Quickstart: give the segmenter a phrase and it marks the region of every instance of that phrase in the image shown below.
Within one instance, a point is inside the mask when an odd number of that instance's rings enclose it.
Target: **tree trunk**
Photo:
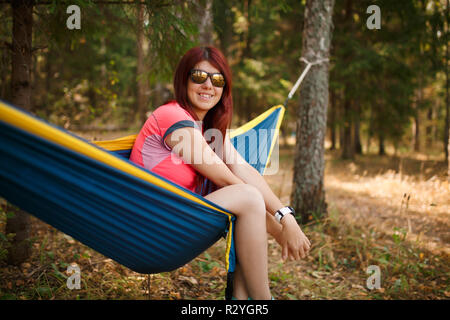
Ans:
[[[297,134],[293,184],[293,188],[291,196],[291,202],[296,212],[300,213],[302,223],[306,223],[314,217],[318,219],[327,215],[327,205],[325,200],[324,179],[324,140],[326,132],[328,99],[329,71],[329,62],[323,62],[312,67],[301,88],[299,108],[297,114]],[[305,9],[302,51],[302,56],[311,62],[329,57],[330,46],[332,35],[332,16],[334,0],[327,0],[321,1],[307,0]]]
[[[215,1],[214,4],[214,12],[219,13],[214,16],[214,23],[217,27],[217,33],[221,50],[225,56],[225,57],[230,58],[230,47],[232,46],[233,38],[233,30],[234,16],[231,4],[227,1]]]
[[[352,88],[352,79],[347,79],[344,81],[343,96],[344,101],[343,106],[343,132],[341,154],[341,159],[354,159],[354,145],[352,137],[353,136],[352,129],[352,101],[350,97]],[[351,21],[353,18],[353,0],[347,0],[345,4],[345,21]],[[345,58],[345,63],[350,63],[354,59],[352,53],[349,53]],[[348,30],[349,34],[354,34],[354,24],[348,24]]]
[[[49,48],[46,55],[45,56],[45,95],[47,95],[50,93],[51,87],[51,79],[53,78],[52,69],[52,48],[49,47]]]
[[[427,111],[427,123],[425,131],[426,133],[426,147],[432,149],[433,145],[433,137],[434,139],[433,132],[434,120],[433,113],[433,108],[431,107],[429,107]]]
[[[0,78],[1,76],[0,85],[0,98],[4,100],[9,100],[7,96],[7,91],[9,91],[8,82],[8,78],[9,70],[8,65],[11,65],[8,63],[9,49],[6,45],[2,48],[2,52],[0,64]]]
[[[382,156],[386,154],[385,152],[385,148],[384,135],[382,132],[379,132],[379,155]]]
[[[445,158],[448,163],[449,179],[450,182],[450,155],[449,157],[450,151],[450,95],[449,88],[450,84],[449,80],[449,40],[450,39],[446,38],[446,54],[445,63],[446,85],[446,105],[445,126],[444,143],[444,147]],[[450,0],[447,0],[447,4],[446,9],[447,12],[446,17],[446,34],[448,38],[450,30]],[[448,144],[448,148],[445,148],[446,141]]]
[[[336,148],[336,110],[337,106],[336,104],[337,102],[335,90],[331,90],[330,93],[331,99],[330,122],[329,120],[330,126],[329,124],[330,130],[330,135],[331,145],[330,150],[335,150]]]
[[[450,128],[447,132],[449,139],[448,137],[447,151],[448,153],[446,154],[450,154]],[[450,157],[447,158],[448,170],[448,180],[450,183]]]
[[[142,4],[137,7],[137,13],[138,17],[137,22],[137,64],[136,79],[137,83],[136,110],[136,122],[143,123],[146,119],[146,115],[149,98],[149,90],[150,92],[148,77],[147,73],[148,69],[146,59],[147,58],[148,46],[149,46],[148,41],[145,37],[144,29],[144,25],[145,5]]]
[[[12,77],[11,82],[12,88],[12,104],[25,110],[29,111],[31,108],[31,85],[30,80],[32,68],[32,16],[34,0],[18,0],[12,2],[13,24],[13,31],[12,44],[13,48],[12,57]],[[5,229],[6,234],[15,234],[8,252],[8,263],[18,265],[27,259],[30,254],[30,247],[28,242],[30,226],[29,216],[26,212],[8,204],[7,211],[15,215],[8,219]]]
[[[202,1],[198,0],[197,2],[198,8],[199,26],[198,25],[199,31],[199,41],[200,45],[213,45],[213,14],[212,10],[213,2],[212,0],[204,0],[204,6],[202,5]]]
[[[354,159],[354,147],[352,137],[352,132],[351,109],[351,101],[346,92],[345,96],[344,107],[344,119],[343,138],[342,140],[343,144],[341,150],[342,150],[341,159]]]
[[[356,109],[356,114],[354,118],[354,128],[353,126],[354,132],[354,153],[360,155],[362,155],[362,146],[360,136],[360,109],[359,104],[357,104]]]
[[[372,112],[373,111],[369,110],[369,119],[368,130],[366,144],[366,153],[367,155],[370,151],[371,141],[373,134],[373,120],[371,116]]]
[[[245,46],[242,58],[242,62],[245,62],[246,59],[252,59],[253,56],[252,51],[252,44],[253,40],[252,29],[252,21],[251,10],[252,4],[251,0],[247,0],[244,4],[245,9],[248,28],[247,30]],[[253,106],[255,102],[253,95],[249,95],[247,91],[246,93],[245,102],[243,106],[245,111],[246,121],[248,122],[252,120],[252,116]]]
[[[420,122],[420,118],[423,100],[422,76],[422,72],[420,72],[418,82],[418,87],[415,106],[416,111],[415,116],[415,122],[414,143],[414,151],[419,152],[420,152],[421,148],[420,137],[420,127],[421,123]]]
[[[414,117],[414,151],[419,152],[420,150],[420,114],[418,109],[416,107],[416,113]]]
[[[342,123],[339,127],[339,150],[341,150],[341,153],[345,144],[344,139],[345,134],[344,133],[344,126]]]

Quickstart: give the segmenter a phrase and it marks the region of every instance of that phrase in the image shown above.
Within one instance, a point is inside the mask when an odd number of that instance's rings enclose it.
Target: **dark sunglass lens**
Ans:
[[[193,82],[200,84],[205,82],[208,76],[208,74],[199,70],[194,70],[191,74],[191,78]]]
[[[225,80],[222,74],[213,74],[211,78],[212,84],[217,87],[224,87],[225,85]]]

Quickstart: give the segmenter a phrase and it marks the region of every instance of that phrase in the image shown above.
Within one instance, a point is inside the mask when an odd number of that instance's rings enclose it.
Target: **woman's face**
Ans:
[[[211,109],[219,102],[223,92],[223,87],[216,87],[212,85],[210,77],[202,84],[198,84],[193,82],[189,76],[188,80],[187,91],[188,98],[196,113],[200,120],[204,120],[203,119],[207,112]],[[213,66],[207,61],[201,61],[195,65],[193,69],[199,69],[205,71],[209,73],[220,73],[220,71]]]

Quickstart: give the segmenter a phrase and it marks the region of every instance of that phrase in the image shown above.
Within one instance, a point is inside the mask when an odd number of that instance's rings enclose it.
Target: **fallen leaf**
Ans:
[[[304,289],[301,293],[301,295],[305,296],[309,296],[311,293],[308,289]]]
[[[364,287],[358,284],[356,285],[352,284],[352,286],[351,284],[352,288],[361,289],[362,290],[366,290]]]
[[[192,285],[198,285],[198,281],[193,277],[188,277],[180,275],[178,278],[179,280],[188,282],[189,283]]]
[[[26,262],[24,263],[23,264],[22,262],[21,267],[25,269],[29,269],[31,266],[31,264]]]

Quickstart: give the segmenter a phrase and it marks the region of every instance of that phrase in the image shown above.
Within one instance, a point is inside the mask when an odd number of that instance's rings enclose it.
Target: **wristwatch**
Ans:
[[[293,208],[289,206],[287,206],[282,208],[277,211],[276,211],[275,215],[274,215],[278,222],[281,223],[281,221],[285,215],[290,214],[291,214],[294,216],[295,216],[295,212]]]

